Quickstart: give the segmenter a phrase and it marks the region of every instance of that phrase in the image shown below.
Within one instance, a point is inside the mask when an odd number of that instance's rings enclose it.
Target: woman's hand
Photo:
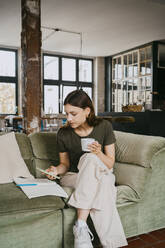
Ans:
[[[92,143],[93,144],[88,145],[88,149],[93,153],[97,155],[102,152],[101,149],[101,145],[96,141]]]
[[[60,160],[60,164],[57,166],[51,166],[47,169],[45,170],[48,172],[53,174],[53,176],[49,175],[46,176],[51,180],[55,179],[57,176],[58,175],[64,174],[68,171],[70,166],[69,159],[69,154],[66,152],[62,152],[64,153],[59,153]]]
[[[53,166],[51,166],[47,169],[46,170],[47,172],[51,172],[53,175],[54,176],[49,175],[45,175],[51,180],[55,179],[58,174],[58,170],[57,167]],[[43,174],[44,174],[44,173],[43,172]]]

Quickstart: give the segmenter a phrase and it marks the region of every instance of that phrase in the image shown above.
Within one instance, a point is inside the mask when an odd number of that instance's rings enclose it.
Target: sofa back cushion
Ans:
[[[31,215],[31,221],[34,221],[34,217],[37,213],[37,211],[41,215],[47,211],[55,211],[63,208],[64,207],[64,203],[60,197],[56,196],[50,196],[36,197],[29,200],[29,198],[25,195],[23,191],[18,188],[14,183],[10,183],[8,184],[1,184],[0,191],[1,200],[0,201],[0,217],[1,215],[5,215],[10,219],[15,219],[16,223],[19,222],[19,217],[17,221],[15,216],[14,218],[14,215],[18,213],[25,214],[24,218],[24,222],[27,222],[27,217]],[[0,223],[0,226],[4,224]],[[13,217],[11,217],[12,215],[13,213]]]
[[[24,160],[30,172],[34,175],[33,160],[33,153],[31,144],[29,139],[27,135],[23,133],[15,133],[15,136],[21,153],[22,157]]]
[[[156,136],[150,136],[135,134],[117,131],[115,131],[116,141],[115,147],[116,151],[116,160],[117,162],[134,164],[148,168],[151,167],[151,161],[154,155],[163,148],[165,147],[165,138]]]
[[[34,155],[34,163],[35,167],[39,167],[43,169],[45,169],[49,167],[51,165],[55,165],[59,164],[59,158],[56,140],[56,133],[54,132],[39,132],[41,133],[37,133],[31,134],[28,136],[30,140],[32,147]],[[36,170],[36,176],[39,177],[42,175],[41,173]]]

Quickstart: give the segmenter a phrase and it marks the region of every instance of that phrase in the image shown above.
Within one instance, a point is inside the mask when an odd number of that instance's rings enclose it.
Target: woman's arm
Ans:
[[[66,173],[69,169],[70,165],[69,158],[69,156],[67,152],[62,152],[64,153],[59,153],[60,160],[60,164],[57,166],[51,166],[45,171],[52,172],[53,172],[53,173],[56,177],[57,175]],[[52,180],[53,179],[55,178],[49,175],[47,175],[48,178]]]
[[[62,152],[64,153],[59,153],[60,161],[60,163],[56,168],[58,172],[58,174],[62,174],[66,173],[69,169],[70,165],[69,159],[69,155],[68,152]]]
[[[96,154],[105,165],[110,169],[113,167],[115,160],[115,145],[113,144],[104,146],[104,154],[101,149],[101,145],[97,142],[93,142],[89,147],[92,153]]]

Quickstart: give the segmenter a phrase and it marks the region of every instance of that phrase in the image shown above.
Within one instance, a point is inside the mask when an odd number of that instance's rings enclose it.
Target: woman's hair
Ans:
[[[81,89],[79,90],[75,90],[68,94],[64,101],[64,105],[69,104],[73,106],[78,107],[84,109],[88,107],[90,108],[90,113],[86,120],[87,120],[88,125],[92,126],[96,126],[101,120],[101,119],[96,117],[95,114],[95,112],[93,104],[90,98],[86,92]]]

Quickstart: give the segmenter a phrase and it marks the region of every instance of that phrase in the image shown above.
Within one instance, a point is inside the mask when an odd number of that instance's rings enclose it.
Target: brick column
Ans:
[[[40,28],[41,24],[40,17],[40,0],[21,0],[22,14],[22,27],[21,40],[22,62],[22,98],[24,126],[25,130],[27,134],[39,131],[41,124],[41,33]]]

